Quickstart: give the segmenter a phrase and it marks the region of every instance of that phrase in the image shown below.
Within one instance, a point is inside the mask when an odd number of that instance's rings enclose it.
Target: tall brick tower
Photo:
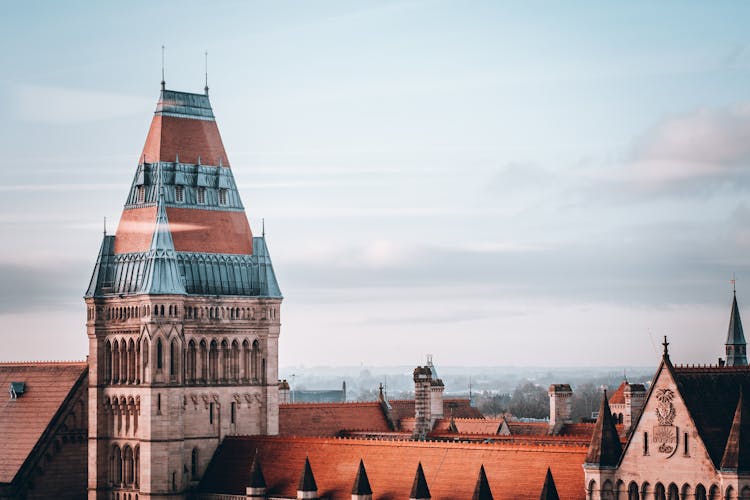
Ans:
[[[181,499],[200,478],[222,437],[233,434],[276,434],[278,430],[278,343],[281,296],[264,237],[253,237],[222,142],[207,93],[197,94],[166,90],[164,84],[115,236],[105,234],[86,296],[89,349],[89,499]]]

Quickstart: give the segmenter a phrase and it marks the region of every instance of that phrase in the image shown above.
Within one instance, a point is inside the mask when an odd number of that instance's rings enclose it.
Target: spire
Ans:
[[[605,390],[589,448],[587,454],[585,463],[602,467],[615,467],[619,461],[622,451],[622,446],[616,429],[607,398],[607,394]]]
[[[163,44],[161,47],[161,54],[162,58],[161,63],[161,73],[162,77],[161,82],[161,90],[164,91],[165,89],[165,47]]]
[[[412,500],[427,500],[431,498],[431,497],[422,466],[420,461],[419,462],[409,499]]]
[[[540,496],[540,500],[559,500],[559,497],[550,468],[548,467],[543,487]]]
[[[360,460],[358,471],[351,491],[353,499],[358,499],[371,498],[372,494],[372,490],[368,478],[362,458]]]
[[[493,500],[493,498],[489,484],[486,475],[485,470],[483,465],[481,465],[479,473],[472,498],[472,500]]]
[[[178,267],[176,254],[165,207],[163,186],[159,185],[160,190],[157,205],[157,214],[155,227],[145,266],[143,282],[141,286],[140,293],[165,295],[170,294],[185,294],[186,292]]]
[[[204,92],[207,97],[209,93],[208,80],[208,53],[206,50],[204,54],[205,58],[204,62],[205,76],[205,81]]]
[[[726,354],[726,366],[747,366],[746,347],[746,342],[741,321],[736,295],[736,291],[733,291],[733,300],[731,308],[729,327],[725,344]]]
[[[266,488],[267,488],[262,469],[257,448],[255,455],[250,471],[250,483],[246,490],[246,496],[250,498],[266,498]]]
[[[721,470],[728,470],[740,473],[750,472],[750,409],[744,397],[742,385],[740,386],[739,397],[731,428],[721,463]]]
[[[297,488],[297,499],[318,499],[318,490],[308,457],[306,457],[304,468]]]
[[[662,343],[663,349],[663,359],[668,360],[669,360],[669,354],[668,349],[669,343],[666,335],[664,335],[664,339]]]

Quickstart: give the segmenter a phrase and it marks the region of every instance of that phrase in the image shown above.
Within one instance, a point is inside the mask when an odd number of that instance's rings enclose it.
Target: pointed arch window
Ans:
[[[197,203],[200,204],[205,204],[206,202],[206,191],[205,187],[198,187],[197,192]]]
[[[163,365],[163,347],[161,339],[157,339],[157,369],[162,369]]]
[[[183,203],[184,201],[184,186],[180,185],[176,185],[175,188],[175,201],[178,203]]]

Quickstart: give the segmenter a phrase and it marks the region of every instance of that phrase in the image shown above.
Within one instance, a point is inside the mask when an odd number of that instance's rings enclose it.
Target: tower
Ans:
[[[733,293],[733,300],[731,308],[730,319],[727,337],[725,344],[726,356],[726,366],[747,366],[746,347],[746,342],[743,331],[736,295],[736,290]]]
[[[86,296],[89,348],[89,498],[174,498],[182,498],[198,480],[224,435],[278,433],[278,345],[281,296],[264,237],[253,237],[207,95],[168,90],[163,87],[115,236],[105,234]]]

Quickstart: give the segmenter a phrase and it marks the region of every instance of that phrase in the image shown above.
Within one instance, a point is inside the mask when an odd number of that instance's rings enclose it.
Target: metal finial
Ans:
[[[736,294],[736,279],[734,271],[732,274],[732,278],[730,281],[730,282],[732,286],[733,293]]]
[[[205,80],[205,88],[204,86],[205,95],[208,96],[209,87],[208,86],[208,68],[207,70],[208,64],[208,53],[206,50],[204,54],[205,58],[204,60]]]
[[[103,235],[106,236],[107,234],[106,216],[104,216],[103,221]]]
[[[162,75],[161,86],[162,90],[165,90],[165,45],[161,45],[162,58],[161,71]]]
[[[669,356],[668,352],[668,348],[669,342],[667,341],[667,337],[665,334],[664,339],[664,340],[662,344],[663,346],[663,353],[664,357],[668,357]]]
[[[265,225],[264,218],[262,218],[262,237],[265,237]]]

